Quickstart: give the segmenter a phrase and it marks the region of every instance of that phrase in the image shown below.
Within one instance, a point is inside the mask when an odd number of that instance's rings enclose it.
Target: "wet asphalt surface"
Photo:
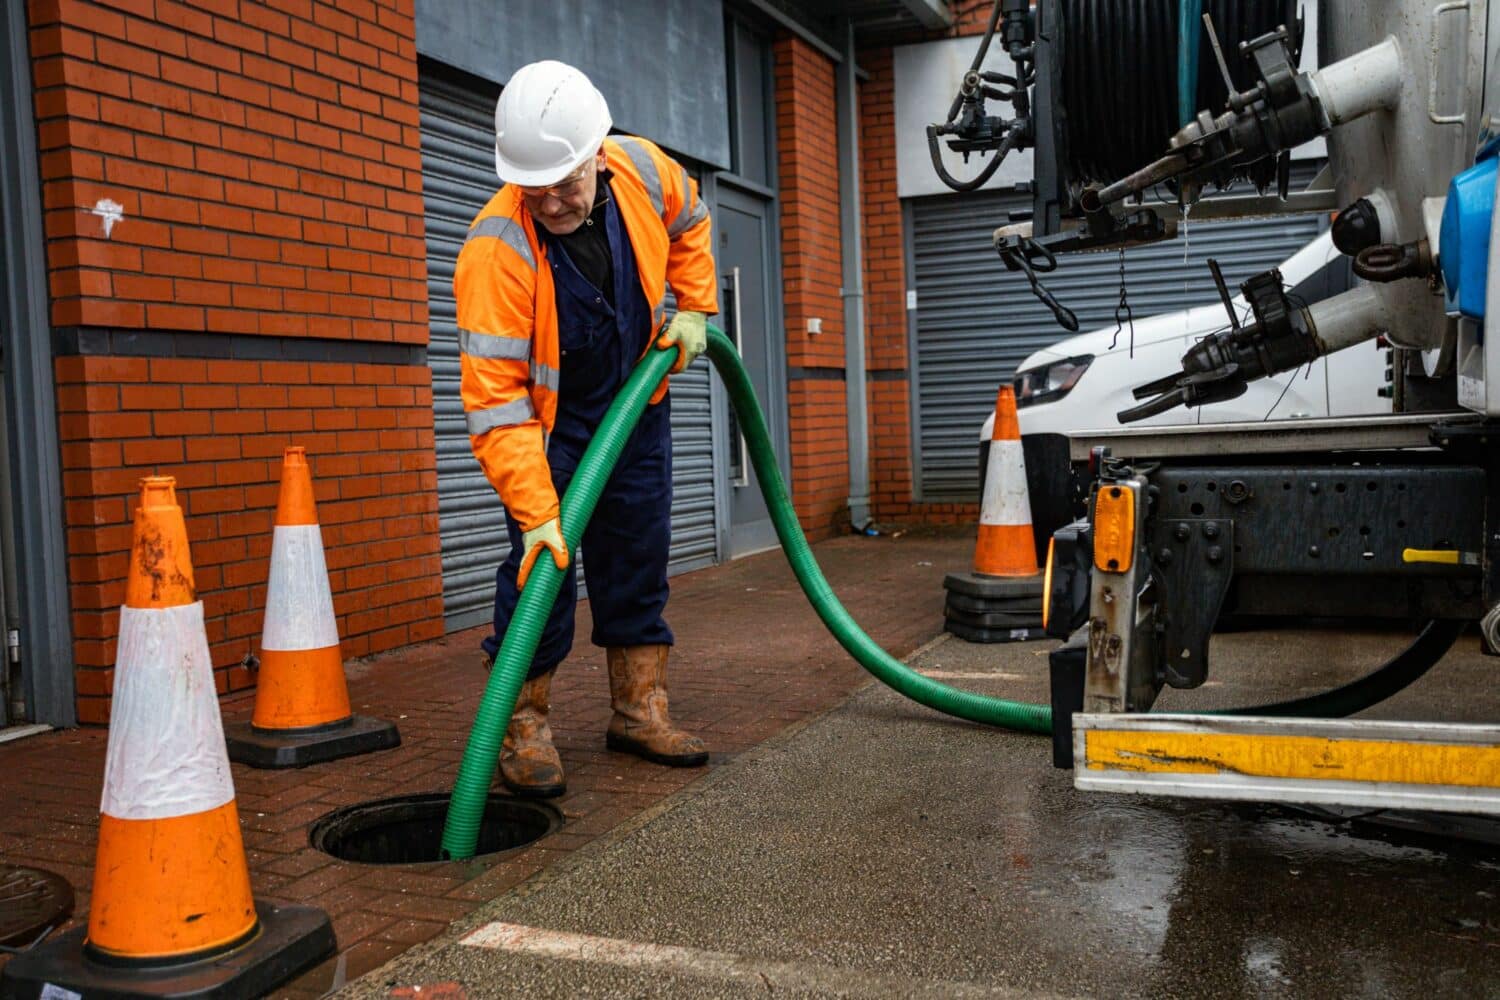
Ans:
[[[1500,997],[1500,846],[1500,827],[1480,824],[1475,841],[1393,830],[1378,817],[1329,821],[1289,809],[1076,792],[1069,772],[1052,769],[1048,740],[986,729],[937,715],[873,683],[821,719],[763,745],[486,907],[441,939],[415,949],[350,986],[341,995],[584,997],[897,996],[1282,997]],[[1382,631],[1305,629],[1236,632],[1214,637],[1210,682],[1196,692],[1166,692],[1158,707],[1196,710],[1292,697],[1351,680],[1399,649],[1407,638]],[[1479,656],[1477,638],[1467,634],[1429,676],[1368,715],[1385,719],[1500,720],[1499,660]],[[979,646],[951,639],[919,650],[912,665],[955,686],[1024,701],[1045,701],[1048,642]],[[533,929],[553,943],[550,955],[459,945],[460,935],[494,920]],[[603,949],[578,944],[569,934],[611,939]]]

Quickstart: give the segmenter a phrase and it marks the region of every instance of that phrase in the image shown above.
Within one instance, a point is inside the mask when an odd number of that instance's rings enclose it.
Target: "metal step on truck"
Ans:
[[[1500,294],[1500,257],[1491,258],[1500,145],[1500,2],[1407,0],[1174,0],[1153,5],[997,0],[985,39],[946,120],[927,129],[935,168],[958,190],[976,187],[1008,153],[1030,148],[1035,168],[1032,216],[994,232],[994,248],[1068,329],[1073,313],[1047,289],[1047,276],[1068,253],[1103,252],[1178,236],[1188,220],[1298,212],[1336,213],[1331,236],[1359,279],[1353,288],[1309,304],[1290,291],[1275,268],[1243,281],[1244,316],[1214,267],[1225,323],[1187,348],[1178,371],[1134,388],[1135,404],[1098,422],[1126,425],[1070,436],[1071,459],[1087,473],[1087,515],[1053,533],[1047,567],[1047,632],[1066,641],[1051,657],[1055,758],[1084,790],[1500,815],[1500,722],[1376,721],[1357,715],[1422,677],[1465,631],[1477,627],[1488,652],[1500,645],[1500,349],[1485,338],[1488,293]],[[1224,618],[1372,619],[1418,623],[1416,640],[1367,677],[1320,695],[1228,712],[1152,712],[1163,688],[1198,689],[1210,678],[1210,635]],[[1250,384],[1379,338],[1392,348],[1390,415],[1167,427],[1129,425],[1177,407],[1199,407],[1241,396]],[[1327,167],[1305,190],[1290,189],[1289,153],[1306,142],[1326,143]],[[956,179],[940,158],[940,145],[980,161],[974,177]],[[984,67],[992,44],[1010,60],[1004,71]]]

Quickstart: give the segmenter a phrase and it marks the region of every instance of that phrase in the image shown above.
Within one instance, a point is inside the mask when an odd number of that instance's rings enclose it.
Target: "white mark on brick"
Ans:
[[[91,214],[101,217],[106,238],[110,237],[114,224],[123,219],[123,206],[110,199],[105,198],[99,200],[91,210]]]

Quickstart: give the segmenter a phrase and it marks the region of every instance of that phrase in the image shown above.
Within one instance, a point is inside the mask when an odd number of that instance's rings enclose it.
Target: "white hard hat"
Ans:
[[[542,187],[558,183],[595,153],[613,125],[605,99],[582,72],[560,61],[542,60],[519,68],[505,85],[496,105],[496,170],[501,181],[529,187]]]

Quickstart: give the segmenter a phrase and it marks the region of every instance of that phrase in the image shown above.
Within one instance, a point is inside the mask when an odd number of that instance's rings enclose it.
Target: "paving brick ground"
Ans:
[[[524,849],[468,862],[375,867],[339,861],[309,846],[308,825],[334,808],[390,796],[451,788],[484,678],[476,651],[482,630],[472,630],[347,665],[355,711],[397,721],[404,741],[398,749],[292,771],[257,771],[234,764],[234,778],[254,890],[260,900],[316,904],[331,914],[340,955],[301,977],[278,995],[309,998],[363,974],[477,907],[700,777],[705,770],[672,770],[603,750],[609,707],[603,652],[588,645],[587,603],[581,601],[576,651],[553,685],[553,730],[568,773],[569,793],[556,801],[566,818],[562,829]],[[674,720],[707,739],[713,754],[708,770],[794,724],[833,707],[867,678],[817,621],[778,550],[674,579],[669,617],[678,639],[670,675]],[[40,735],[0,747],[0,859],[54,870],[69,879],[78,895],[76,922],[87,912],[107,733],[101,728]],[[944,573],[965,567],[972,552],[972,531],[915,531],[893,538],[836,538],[813,549],[834,589],[871,636],[899,657],[941,631]],[[248,719],[253,699],[247,692],[222,701],[226,721]]]

